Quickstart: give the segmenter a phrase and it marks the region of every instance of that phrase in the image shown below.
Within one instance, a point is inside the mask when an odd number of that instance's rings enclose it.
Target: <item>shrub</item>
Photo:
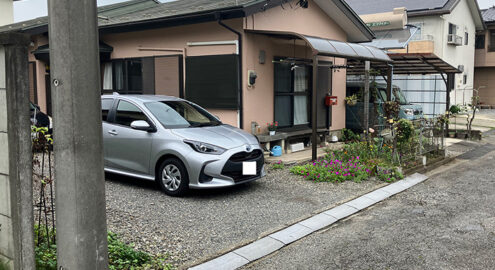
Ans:
[[[395,167],[394,168],[377,166],[376,177],[380,180],[387,182],[393,182],[399,180],[403,178],[403,174]]]
[[[408,142],[413,138],[415,134],[415,130],[413,125],[412,122],[406,119],[400,119],[397,123],[397,142],[400,143],[404,143]]]
[[[285,166],[285,164],[280,160],[275,163],[271,165],[271,169],[277,170],[279,169],[283,169]]]
[[[315,162],[300,166],[295,166],[291,168],[291,173],[298,175],[302,175],[305,179],[320,182],[338,182],[351,181],[360,182],[369,178],[371,171],[368,167],[361,163],[359,156],[346,160],[340,160],[329,154],[325,159],[316,161]]]
[[[323,159],[300,166],[295,166],[290,169],[291,173],[303,176],[306,180],[310,180],[318,182],[336,182],[351,181],[360,182],[376,174],[377,178],[383,181],[391,182],[402,178],[402,174],[395,169],[389,168],[396,168],[392,158],[392,147],[385,144],[382,145],[378,139],[375,143],[358,142],[346,144],[342,150],[336,150],[328,153]]]
[[[360,140],[360,136],[352,131],[352,130],[343,128],[345,129],[342,129],[342,135],[341,140],[347,142],[355,142]]]
[[[147,253],[135,250],[132,245],[129,245],[121,241],[115,233],[109,232],[107,237],[108,243],[109,269],[113,270],[142,269],[172,269],[172,265],[165,263],[166,257],[154,257]],[[39,232],[41,241],[38,243],[37,237],[35,240],[36,248],[35,246],[36,266],[37,269],[52,270],[57,270],[57,265],[56,250],[57,248],[55,244],[48,244],[46,236],[46,231],[45,227],[40,229],[35,225],[35,234],[36,236]]]

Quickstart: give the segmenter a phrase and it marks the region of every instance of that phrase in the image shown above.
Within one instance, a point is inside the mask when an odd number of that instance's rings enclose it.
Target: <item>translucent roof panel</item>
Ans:
[[[337,53],[337,50],[332,46],[330,44],[328,41],[329,40],[323,39],[310,37],[306,37],[306,40],[310,43],[313,48],[314,49],[318,51],[326,51],[330,52]]]
[[[375,31],[376,38],[372,41],[367,43],[362,43],[362,44],[376,47],[382,49],[398,49],[405,48],[418,29],[419,28],[413,27],[409,27],[405,29],[400,29],[379,31]]]
[[[352,59],[363,60],[377,61],[384,62],[392,62],[392,61],[385,52],[375,47],[359,44],[350,43],[307,36],[302,36],[311,46],[311,47],[318,52],[318,55],[339,57]]]
[[[364,46],[363,46],[359,44],[352,43],[348,43],[348,45],[352,47],[355,52],[359,55],[363,57],[366,57],[373,58],[374,56],[370,50]]]

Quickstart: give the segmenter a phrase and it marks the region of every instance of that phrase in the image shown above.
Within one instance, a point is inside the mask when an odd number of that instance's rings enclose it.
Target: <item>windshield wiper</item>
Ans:
[[[206,122],[204,123],[193,123],[189,126],[192,127],[200,127],[213,126],[217,126],[221,124],[221,122]]]

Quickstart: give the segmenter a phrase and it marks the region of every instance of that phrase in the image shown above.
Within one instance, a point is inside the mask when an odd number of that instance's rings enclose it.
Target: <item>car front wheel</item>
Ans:
[[[162,190],[168,195],[173,196],[183,196],[188,189],[189,181],[187,171],[185,167],[181,161],[175,158],[169,158],[162,161],[160,166],[157,177],[157,181]]]

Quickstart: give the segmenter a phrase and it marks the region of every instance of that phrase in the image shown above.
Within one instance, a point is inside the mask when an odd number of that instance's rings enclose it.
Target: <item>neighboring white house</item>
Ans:
[[[419,28],[406,47],[399,49],[390,50],[391,52],[413,54],[432,54],[454,67],[459,69],[461,73],[456,74],[450,101],[450,104],[469,103],[473,93],[475,42],[476,32],[485,28],[476,0],[431,0],[427,1],[385,0],[346,0],[349,5],[362,17],[364,21],[372,17],[375,25],[387,24],[388,17],[381,16],[382,22],[377,23],[377,13],[392,12],[394,8],[405,7],[407,16],[407,24],[415,26]],[[426,105],[432,101],[433,95],[425,94],[431,90],[445,90],[445,84],[439,75],[395,76],[394,84],[407,88],[414,88],[407,95],[412,99],[422,98],[425,103],[425,111],[431,111],[434,107]],[[443,112],[446,107],[443,103],[443,109],[435,108],[437,114]],[[442,98],[436,94],[435,98]],[[443,97],[445,100],[445,92],[443,92]],[[411,100],[419,103],[419,100]]]
[[[0,0],[0,26],[9,24],[13,23],[13,1],[11,0]]]

